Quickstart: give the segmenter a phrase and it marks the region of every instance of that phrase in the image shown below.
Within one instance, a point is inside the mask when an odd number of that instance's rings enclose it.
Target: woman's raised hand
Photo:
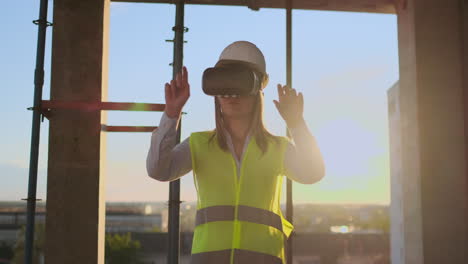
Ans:
[[[273,101],[280,114],[285,121],[288,127],[291,128],[295,127],[303,121],[303,108],[304,102],[302,93],[297,94],[295,89],[290,89],[289,87],[278,84],[277,89],[278,87],[278,93],[279,101],[275,100]]]
[[[188,82],[188,73],[186,67],[184,66],[181,72],[176,75],[176,79],[171,81],[170,84],[168,83],[165,84],[165,102],[166,100],[165,111],[166,115],[171,118],[178,118],[181,112],[183,107],[187,101],[190,95],[190,86]]]

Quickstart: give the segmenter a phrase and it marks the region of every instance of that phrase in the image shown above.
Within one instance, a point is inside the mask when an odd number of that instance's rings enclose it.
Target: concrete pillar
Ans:
[[[463,82],[464,92],[464,97],[465,129],[465,156],[466,164],[468,164],[468,1],[464,0],[462,6],[461,10],[461,14],[463,18],[463,43],[462,47],[463,57],[463,74],[464,78]],[[466,185],[468,191],[468,173],[465,175],[467,176]],[[468,205],[468,193],[466,196],[466,202]],[[466,219],[468,219],[468,210],[466,210]],[[467,230],[467,238],[468,236],[468,228]]]
[[[468,206],[467,149],[467,140],[465,126],[467,103],[463,96],[467,85],[463,72],[467,66],[465,44],[467,15],[465,0],[408,0],[406,6],[402,5],[398,10],[399,51],[400,63],[400,88],[399,103],[401,116],[400,125],[402,154],[401,159],[403,187],[403,238],[405,246],[404,259],[406,264],[437,264],[442,263],[461,264],[468,263],[468,225],[467,210]]]
[[[105,139],[100,127],[105,121],[105,115],[99,111],[58,110],[52,110],[52,116],[50,120],[47,195],[45,262],[49,264],[104,263],[104,242],[105,204],[103,170]],[[107,94],[107,56],[109,21],[109,0],[54,0],[54,7],[52,57],[51,100],[73,100],[93,102],[105,101]]]
[[[402,156],[401,133],[400,121],[401,117],[399,102],[399,95],[400,91],[398,82],[387,91],[388,99],[388,107],[390,138],[390,175],[391,193],[390,216],[390,234],[391,260],[393,264],[400,264],[405,263],[405,246],[404,233],[403,188],[402,165],[401,156]]]

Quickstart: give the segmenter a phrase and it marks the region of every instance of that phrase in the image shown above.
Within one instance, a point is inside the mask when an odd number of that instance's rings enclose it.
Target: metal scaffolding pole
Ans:
[[[168,230],[169,228],[168,241],[169,248],[167,264],[179,264],[180,240],[180,227],[179,229],[180,221],[180,180],[177,180],[170,182],[169,197],[169,209]],[[174,39],[174,50],[173,73],[173,79],[175,79],[177,74],[181,71],[183,63],[183,52],[184,34],[187,30],[184,26],[184,14],[185,0],[177,0],[176,5],[175,25],[173,28],[175,36]],[[181,120],[177,130],[177,145],[180,141],[181,135]]]
[[[286,71],[287,87],[292,88],[292,0],[286,0]],[[288,177],[287,182],[287,195],[286,216],[287,220],[293,223],[293,212],[292,189],[292,182]],[[293,264],[293,235],[292,233],[287,242],[286,253],[287,260],[287,264]]]
[[[41,0],[40,2],[39,19],[32,22],[38,25],[38,36],[36,58],[36,64],[34,78],[34,94],[32,126],[30,159],[28,189],[27,206],[27,220],[26,224],[24,262],[26,264],[31,264],[33,257],[34,230],[35,220],[36,201],[37,181],[39,147],[40,137],[41,109],[42,91],[44,80],[44,64],[45,50],[46,32],[47,26],[52,25],[47,20],[48,0]]]
[[[31,146],[30,171],[28,190],[28,198],[22,200],[27,200],[27,221],[26,226],[24,263],[31,264],[33,260],[34,229],[36,200],[38,158],[40,131],[40,118],[46,117],[49,119],[54,116],[51,112],[52,109],[69,109],[78,110],[86,112],[93,111],[111,110],[128,111],[156,111],[160,112],[164,111],[165,104],[144,103],[108,102],[101,102],[49,100],[42,100],[42,90],[44,79],[44,63],[46,27],[53,24],[46,21],[48,0],[41,0],[40,7],[40,18],[32,23],[39,25],[39,31],[36,62],[36,67],[34,79],[35,86],[34,97],[34,106],[27,109],[33,111],[33,120]],[[110,126],[105,124],[101,124],[101,131],[110,132],[152,132],[159,127],[149,126]],[[180,57],[180,52],[174,55]],[[178,140],[180,141],[180,134]]]

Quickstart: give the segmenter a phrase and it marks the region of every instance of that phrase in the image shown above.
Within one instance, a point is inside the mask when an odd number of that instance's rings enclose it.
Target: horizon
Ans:
[[[299,205],[339,205],[348,206],[346,205],[353,206],[390,206],[390,204],[380,203],[345,203],[347,202],[341,203],[332,203],[322,202],[318,203],[314,202],[294,202],[294,206]],[[105,201],[106,204],[114,203],[139,204],[148,204],[152,203],[159,204],[164,204],[168,202],[169,201]],[[23,202],[26,207],[26,202],[24,201],[10,200],[0,200],[0,204],[3,203],[17,203],[19,204]],[[181,205],[182,204],[195,204],[198,202],[196,201],[182,201]],[[38,201],[37,200],[36,205],[45,204],[46,204],[46,201]],[[280,203],[280,205],[286,205],[286,203]]]

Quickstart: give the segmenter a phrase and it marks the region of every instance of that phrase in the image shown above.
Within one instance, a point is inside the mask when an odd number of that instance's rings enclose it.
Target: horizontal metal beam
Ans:
[[[400,0],[294,0],[292,8],[294,9],[311,10],[336,11],[364,12],[375,13],[396,14],[395,2]],[[249,9],[257,10],[261,8],[286,8],[286,1],[282,0],[186,0],[186,4],[209,5],[238,6],[245,6],[251,8]],[[110,0],[116,2],[153,3],[159,3],[174,4],[175,0]]]
[[[47,100],[43,100],[41,104],[41,109],[72,109],[86,111],[107,110],[130,111],[164,111],[165,105],[163,104],[135,103],[115,102],[94,102],[72,101],[63,101],[57,100],[51,101]]]
[[[101,131],[110,132],[153,132],[154,130],[158,128],[159,127],[151,126],[113,126],[101,125]]]

